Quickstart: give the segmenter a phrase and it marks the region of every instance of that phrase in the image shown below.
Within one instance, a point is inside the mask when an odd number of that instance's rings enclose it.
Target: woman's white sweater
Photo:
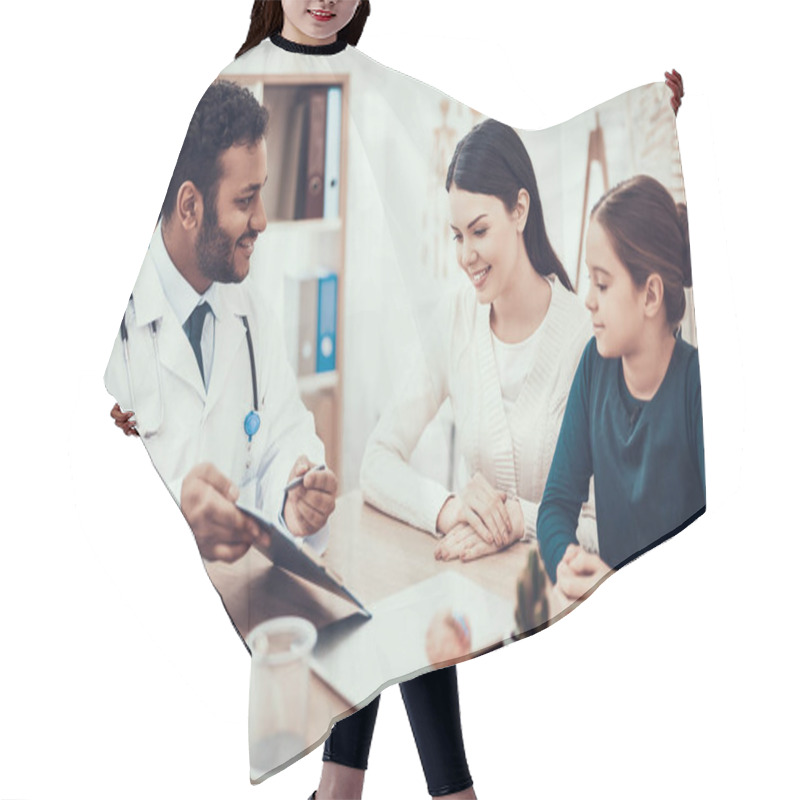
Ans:
[[[424,349],[424,356],[389,407],[383,413],[366,446],[360,477],[363,499],[384,512],[435,535],[439,511],[452,493],[444,486],[422,475],[407,463],[422,434],[448,396],[451,401],[457,433],[470,477],[479,472],[496,488],[519,499],[525,522],[525,539],[534,540],[539,505],[542,498],[572,380],[584,348],[592,333],[589,315],[576,296],[564,288],[558,280],[551,280],[552,292],[549,308],[536,336],[530,368],[518,398],[506,414],[492,344],[489,305],[478,304],[474,288],[467,286],[445,299]],[[592,550],[597,548],[592,494],[579,522],[579,540]]]

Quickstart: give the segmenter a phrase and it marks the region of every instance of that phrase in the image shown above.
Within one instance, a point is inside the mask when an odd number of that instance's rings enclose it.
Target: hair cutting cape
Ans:
[[[551,129],[516,132],[535,170],[530,214],[540,198],[537,241],[548,240],[574,291],[549,275],[550,305],[535,335],[513,347],[494,334],[482,284],[502,279],[499,251],[482,251],[480,226],[452,219],[445,181],[458,142],[486,118],[445,95],[340,44],[320,53],[292,47],[279,39],[267,40],[231,63],[218,78],[246,89],[269,113],[266,137],[267,182],[261,190],[266,228],[246,208],[258,202],[258,159],[239,163],[241,174],[213,157],[197,145],[195,163],[175,179],[196,183],[205,206],[201,233],[192,240],[191,202],[172,215],[177,247],[157,224],[109,360],[105,385],[124,410],[134,410],[142,441],[165,485],[190,519],[182,492],[187,474],[209,464],[239,488],[239,505],[260,518],[266,535],[243,554],[218,551],[203,562],[253,662],[250,721],[251,779],[258,783],[319,746],[336,721],[365,705],[385,686],[491,650],[546,627],[576,605],[554,591],[558,562],[570,542],[597,554],[614,570],[680,530],[706,509],[693,302],[689,290],[673,359],[661,389],[649,403],[638,402],[624,388],[618,361],[599,357],[585,300],[592,283],[584,261],[591,209],[609,188],[638,174],[652,177],[679,203],[685,195],[669,89],[660,83],[640,87]],[[437,528],[438,515],[449,496],[460,496],[477,474],[517,510],[513,543],[488,545],[467,520],[447,538]],[[327,466],[338,478],[337,506],[321,530],[306,538],[292,536],[284,516],[287,484],[298,457]],[[266,620],[303,617],[317,633],[306,667],[268,664],[275,637],[253,647],[252,632]],[[199,298],[183,276],[189,263],[214,269],[216,261],[233,264],[234,273],[217,277],[203,297],[211,309],[192,341],[189,317]],[[220,129],[226,101],[224,92],[192,125]],[[299,645],[271,655],[289,662],[303,652]],[[466,188],[476,196],[497,198],[498,189]],[[442,545],[451,553],[468,558],[435,558]],[[213,139],[212,131],[195,130],[195,141]],[[520,157],[509,152],[504,160],[515,170]],[[258,233],[251,256],[245,245]]]

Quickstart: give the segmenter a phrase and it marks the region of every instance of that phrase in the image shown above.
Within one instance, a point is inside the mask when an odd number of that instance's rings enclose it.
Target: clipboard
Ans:
[[[329,592],[354,604],[359,609],[359,613],[367,619],[371,619],[372,615],[355,595],[345,586],[342,578],[336,574],[308,544],[266,518],[261,512],[242,502],[237,502],[237,507],[257,522],[262,530],[270,535],[270,543],[267,545],[258,540],[253,546],[267,557],[277,567],[312,583]]]

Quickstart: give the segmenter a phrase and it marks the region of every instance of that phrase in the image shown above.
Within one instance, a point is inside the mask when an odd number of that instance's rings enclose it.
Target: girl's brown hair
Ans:
[[[610,239],[615,252],[630,274],[635,285],[641,289],[649,276],[656,272],[664,283],[664,300],[668,323],[677,328],[684,316],[686,305],[684,290],[692,285],[691,264],[686,207],[684,203],[676,203],[666,188],[651,176],[638,175],[619,184],[606,193],[592,209],[591,218],[600,223]]]
[[[256,46],[265,39],[282,32],[284,23],[284,18],[282,6],[280,0],[254,0],[251,16],[250,28],[245,41],[236,54],[237,58]],[[361,0],[352,19],[338,34],[338,39],[345,39],[349,45],[354,46],[358,43],[370,12],[370,0]]]

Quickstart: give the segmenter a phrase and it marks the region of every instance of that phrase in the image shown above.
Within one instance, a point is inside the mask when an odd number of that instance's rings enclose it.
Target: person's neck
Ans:
[[[623,375],[627,387],[632,396],[638,400],[649,401],[655,396],[663,381],[669,366],[676,343],[675,337],[666,326],[653,323],[652,327],[646,327],[635,352],[622,356]]]
[[[540,326],[546,315],[551,301],[552,290],[549,280],[536,272],[526,253],[515,268],[516,278],[506,290],[492,302],[490,321],[493,332],[501,341],[511,344],[523,341],[532,335]]]
[[[172,222],[166,224],[162,223],[162,235],[167,253],[177,270],[196,292],[201,295],[205,293],[211,285],[212,281],[205,277],[200,271],[194,247],[189,238],[184,235],[182,230],[178,230],[177,226]]]
[[[324,39],[316,39],[306,34],[297,28],[286,18],[280,35],[286,40],[295,44],[308,47],[325,46],[335,43],[337,40],[337,33]]]

